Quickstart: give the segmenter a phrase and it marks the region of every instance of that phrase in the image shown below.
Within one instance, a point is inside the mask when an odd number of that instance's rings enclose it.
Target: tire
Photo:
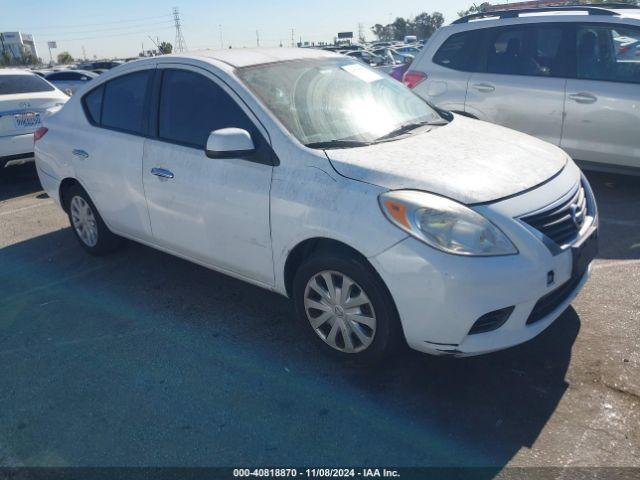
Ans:
[[[90,197],[82,187],[76,184],[70,187],[64,196],[66,209],[72,230],[80,244],[89,254],[97,256],[104,256],[118,249],[123,244],[123,239],[110,231],[105,224]]]
[[[378,363],[394,354],[402,342],[403,337],[399,318],[392,298],[385,285],[371,266],[362,259],[348,252],[338,251],[323,251],[315,254],[303,262],[296,272],[293,283],[293,298],[297,317],[305,324],[304,328],[310,335],[314,342],[326,351],[344,360],[353,360],[361,364],[370,365]],[[329,280],[333,285],[333,301],[330,293]],[[345,281],[348,285],[348,292],[342,293]]]

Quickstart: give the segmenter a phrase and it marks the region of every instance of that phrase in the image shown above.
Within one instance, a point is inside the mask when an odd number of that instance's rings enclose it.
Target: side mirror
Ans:
[[[245,157],[255,152],[255,146],[250,134],[245,130],[238,128],[225,128],[210,132],[206,146],[206,153],[207,157],[217,159]]]
[[[64,90],[64,93],[69,96],[72,96],[73,95],[73,91],[69,88],[68,88]]]

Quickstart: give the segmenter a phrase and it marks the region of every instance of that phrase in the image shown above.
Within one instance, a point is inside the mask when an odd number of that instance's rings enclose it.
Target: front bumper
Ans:
[[[500,257],[464,257],[446,254],[430,247],[414,238],[410,237],[370,260],[388,287],[396,305],[408,345],[415,350],[437,355],[472,356],[505,349],[525,342],[537,336],[567,309],[588,280],[591,265],[577,276],[573,269],[573,254],[571,248],[551,250],[528,228],[516,219],[520,215],[513,215],[513,201],[505,201],[503,206],[485,207],[483,213],[508,234],[518,248],[520,254]],[[511,311],[506,321],[496,329],[482,333],[469,333],[477,320],[490,313],[502,310]],[[593,201],[594,214],[585,227],[585,235],[597,234],[597,209]],[[541,316],[539,302],[548,302]],[[534,196],[540,193],[534,191],[528,195]],[[523,199],[513,199],[521,204]]]

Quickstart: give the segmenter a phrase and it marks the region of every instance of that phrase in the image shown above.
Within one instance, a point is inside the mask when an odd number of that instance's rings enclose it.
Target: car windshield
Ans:
[[[389,76],[349,59],[324,59],[285,62],[241,68],[238,73],[244,82],[300,142],[306,145],[332,144],[335,148],[355,146],[359,143],[370,143],[396,132],[400,135],[408,130],[402,126],[442,123],[444,119],[427,103],[399,82]]]
[[[26,74],[20,74],[16,75],[0,75],[0,95],[17,94],[53,91],[54,87],[40,77],[34,74],[24,75]]]

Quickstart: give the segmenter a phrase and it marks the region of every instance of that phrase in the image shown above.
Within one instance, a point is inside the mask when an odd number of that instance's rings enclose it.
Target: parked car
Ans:
[[[89,83],[93,79],[98,77],[98,74],[90,71],[77,69],[79,70],[67,70],[59,71],[48,74],[45,78],[55,86],[69,95],[73,94],[79,89]]]
[[[582,288],[597,248],[598,214],[590,184],[564,151],[532,137],[436,109],[395,80],[348,57],[314,49],[237,49],[139,60],[105,74],[44,123],[36,143],[37,170],[45,191],[64,208],[81,247],[99,256],[117,249],[123,236],[292,298],[299,318],[312,338],[325,349],[349,359],[376,360],[392,352],[404,339],[415,350],[441,355],[474,355],[510,347],[535,337],[557,318]]]
[[[492,12],[482,21],[471,21],[482,18],[483,14],[463,18],[437,31],[405,76],[405,81],[416,93],[443,108],[519,130],[559,146],[588,168],[640,174],[640,137],[636,129],[640,121],[640,109],[636,108],[640,98],[640,57],[627,57],[616,37],[640,38],[640,10],[622,9],[619,5],[611,9],[602,4],[597,7],[551,7],[535,10],[535,16],[529,11]]]
[[[420,53],[421,49],[416,46],[400,46],[402,47],[398,47],[394,48],[395,51],[401,54],[406,55],[412,55],[414,56]]]
[[[359,60],[364,63],[368,65],[374,66],[383,65],[385,62],[384,58],[374,54],[371,52],[364,50],[360,50],[358,51],[354,51],[346,52],[346,55]]]
[[[0,169],[11,164],[33,161],[34,155],[33,151],[34,133],[41,125],[42,118],[45,114],[62,105],[67,101],[68,97],[42,78],[26,70],[10,69],[0,69]]]

